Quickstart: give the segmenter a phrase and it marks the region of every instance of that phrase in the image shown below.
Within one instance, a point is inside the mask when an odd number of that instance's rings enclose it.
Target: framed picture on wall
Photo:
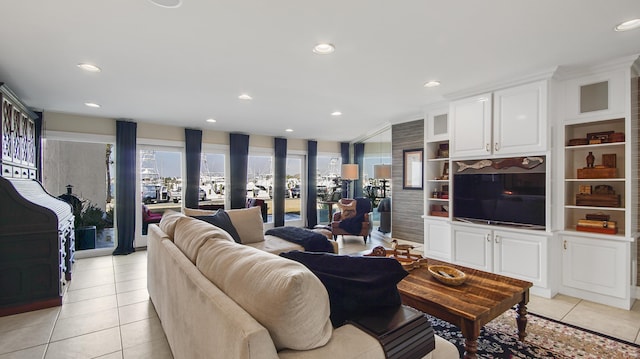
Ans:
[[[423,149],[412,149],[410,150],[403,150],[403,189],[423,189]]]

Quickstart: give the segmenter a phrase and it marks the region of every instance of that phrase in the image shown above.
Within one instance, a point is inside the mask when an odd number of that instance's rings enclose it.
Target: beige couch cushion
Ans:
[[[252,207],[244,209],[234,209],[226,211],[238,233],[242,244],[254,243],[264,241],[264,232],[261,211],[260,207]]]
[[[278,254],[294,250],[304,251],[304,247],[302,246],[275,236],[269,235],[265,235],[265,240],[258,242],[246,244],[248,246],[259,249],[266,252],[278,255]]]
[[[163,214],[162,218],[158,225],[163,232],[166,233],[169,239],[173,240],[175,229],[176,223],[179,218],[186,217],[182,213],[171,210],[166,210]]]
[[[214,215],[217,210],[205,210],[199,209],[183,208],[183,213],[187,216],[197,216]]]
[[[278,350],[283,349],[307,350],[325,345],[332,336],[332,326],[329,319],[330,311],[328,294],[320,280],[309,270],[301,264],[278,256],[232,242],[220,241],[206,241],[197,255],[196,265],[201,272],[259,322],[268,329]]]
[[[178,219],[175,228],[174,243],[185,255],[189,260],[195,264],[198,252],[205,242],[212,240],[219,240],[229,242],[234,242],[232,237],[225,231],[211,224],[194,218],[186,216]]]

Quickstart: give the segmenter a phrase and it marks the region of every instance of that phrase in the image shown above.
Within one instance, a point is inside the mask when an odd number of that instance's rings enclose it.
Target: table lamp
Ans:
[[[347,190],[346,197],[349,198],[349,187],[352,180],[358,180],[359,178],[359,168],[358,164],[342,164],[341,169],[341,177],[342,179],[347,181]]]
[[[391,165],[387,164],[377,164],[379,165],[374,165],[374,178],[376,179],[380,179],[382,183],[382,197],[386,199],[386,184],[388,179],[391,179]]]

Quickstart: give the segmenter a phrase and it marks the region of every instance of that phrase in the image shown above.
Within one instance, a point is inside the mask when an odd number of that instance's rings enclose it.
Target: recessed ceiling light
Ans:
[[[181,0],[149,0],[152,4],[165,8],[176,8],[181,6],[182,2]]]
[[[80,63],[76,66],[83,70],[90,72],[101,72],[101,69],[95,65],[87,63]]]
[[[100,108],[102,106],[96,103],[90,102],[85,102],[85,105],[88,107],[96,108]]]
[[[329,43],[321,43],[314,46],[313,51],[314,53],[324,55],[333,53],[335,50],[335,46]]]
[[[634,19],[621,23],[614,28],[614,30],[619,32],[632,30],[638,28],[640,28],[640,19],[636,18],[638,19]]]
[[[424,84],[425,85],[423,86],[428,88],[440,86],[441,83],[439,81],[431,80],[433,81],[429,81]]]
[[[284,130],[287,132],[293,132],[293,129],[287,128],[289,129]]]
[[[252,100],[252,97],[250,95],[246,94],[242,94],[238,96],[238,99],[245,100]]]
[[[339,111],[335,111],[330,114],[333,116],[341,116],[342,114],[343,113]]]
[[[215,123],[218,121],[214,120],[216,119],[210,118],[205,121],[211,123]]]

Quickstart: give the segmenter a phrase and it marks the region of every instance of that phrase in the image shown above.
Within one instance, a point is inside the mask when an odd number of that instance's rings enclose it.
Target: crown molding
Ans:
[[[391,130],[391,124],[387,122],[380,126],[371,130],[360,136],[350,141],[350,143],[361,143],[386,131]]]
[[[565,80],[592,74],[597,73],[620,69],[627,69],[632,68],[638,72],[639,67],[638,62],[640,54],[635,54],[613,59],[608,61],[595,64],[571,66],[560,66],[554,77],[556,80]]]
[[[553,78],[555,72],[556,72],[558,68],[557,66],[552,68],[541,71],[524,76],[494,82],[485,84],[459,91],[446,94],[442,96],[450,101],[472,96],[482,93],[489,92],[524,84],[542,80],[547,80]]]

